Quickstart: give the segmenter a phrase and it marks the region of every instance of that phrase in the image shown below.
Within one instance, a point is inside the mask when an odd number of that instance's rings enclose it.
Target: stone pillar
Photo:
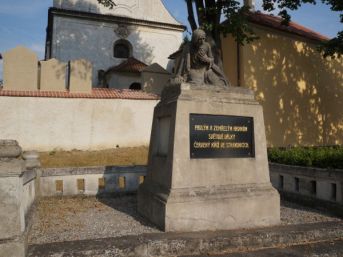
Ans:
[[[22,176],[25,169],[25,162],[19,158],[21,154],[21,149],[17,142],[12,140],[0,140],[0,256],[13,256],[18,257],[25,256],[26,249],[25,226],[25,212],[22,206],[23,182]]]

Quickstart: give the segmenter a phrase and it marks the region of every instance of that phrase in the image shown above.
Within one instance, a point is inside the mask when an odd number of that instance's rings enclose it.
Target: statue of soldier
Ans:
[[[211,47],[206,41],[206,32],[200,29],[196,29],[198,30],[193,31],[192,39],[190,43],[184,45],[181,60],[176,64],[175,75],[176,73],[175,82],[178,83],[186,82],[199,85],[212,85],[221,87],[225,87],[229,86],[229,84],[225,77],[225,76],[221,69],[214,63],[214,59],[212,54]]]

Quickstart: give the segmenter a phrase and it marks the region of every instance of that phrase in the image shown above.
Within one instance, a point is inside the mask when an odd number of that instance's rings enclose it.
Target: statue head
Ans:
[[[204,30],[200,29],[196,29],[195,31],[194,29],[192,36],[192,41],[191,39],[192,44],[198,47],[204,43],[206,39],[206,34]]]

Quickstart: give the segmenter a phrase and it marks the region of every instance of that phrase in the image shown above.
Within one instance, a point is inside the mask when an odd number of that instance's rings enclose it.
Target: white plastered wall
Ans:
[[[149,144],[151,129],[153,110],[157,102],[156,100],[134,100],[112,99],[83,99],[49,98],[11,97],[1,97],[0,102],[0,109],[3,110],[0,114],[0,139],[14,139],[18,141],[24,150],[50,151],[54,149],[73,150],[71,149],[88,150],[96,150],[116,147],[118,145],[121,147],[129,147]]]
[[[116,41],[120,39],[115,32],[116,24],[112,23],[108,23],[92,20],[82,20],[71,18],[55,16],[54,21],[52,51],[52,57],[65,62],[70,60],[83,58],[91,61],[93,65],[93,85],[97,84],[97,71],[101,69],[106,70],[110,67],[117,65],[123,61],[123,59],[113,58],[113,46]],[[126,38],[132,45],[133,49],[133,57],[149,65],[156,62],[169,71],[172,69],[172,62],[168,58],[169,55],[177,50],[182,42],[182,31],[154,28],[143,26],[135,26],[130,28],[132,33]]]
[[[128,17],[137,19],[153,21],[178,25],[180,24],[169,12],[164,5],[162,0],[115,0],[116,5],[111,9],[99,4],[97,0],[54,0],[53,7],[93,13]]]
[[[138,73],[111,73],[109,77],[109,82],[108,84],[109,88],[124,89],[129,89],[132,84],[134,83],[138,83],[142,84],[142,79],[140,74]]]

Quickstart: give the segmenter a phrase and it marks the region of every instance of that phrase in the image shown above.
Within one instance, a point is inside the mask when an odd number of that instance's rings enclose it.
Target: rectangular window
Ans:
[[[139,184],[142,184],[144,182],[145,178],[145,176],[139,176]]]
[[[63,180],[56,180],[55,182],[55,186],[56,192],[61,193],[63,193]]]
[[[98,189],[100,190],[104,190],[105,188],[105,178],[99,178],[98,181]]]
[[[332,200],[336,201],[337,195],[337,185],[334,183],[332,183],[331,186],[331,200]]]
[[[119,176],[118,183],[120,189],[125,189],[126,185],[126,178],[122,176],[120,178]]]
[[[82,194],[85,190],[85,180],[83,179],[77,179],[77,188],[78,192],[82,192]]]
[[[295,187],[295,191],[298,192],[299,192],[300,188],[299,187],[299,178],[295,177],[294,179]]]
[[[314,181],[310,181],[310,192],[312,195],[316,195],[317,191],[317,182],[313,180]]]
[[[279,178],[279,189],[283,189],[284,187],[284,176],[280,175]]]

